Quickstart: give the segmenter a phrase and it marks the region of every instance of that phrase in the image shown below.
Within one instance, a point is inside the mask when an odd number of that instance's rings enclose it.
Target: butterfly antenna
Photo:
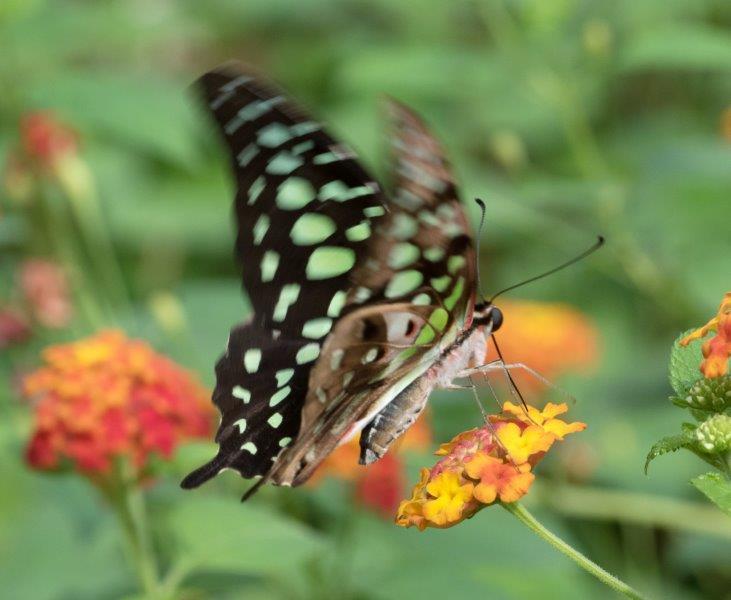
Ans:
[[[475,198],[476,204],[480,207],[481,213],[478,230],[475,242],[476,282],[477,290],[484,299],[484,297],[481,288],[479,263],[480,251],[480,243],[485,220],[486,206],[483,200],[479,198]]]
[[[503,294],[514,289],[541,279],[557,272],[585,258],[596,251],[605,243],[605,239],[603,236],[599,235],[596,242],[589,248],[577,256],[547,271],[520,282],[507,287],[494,294],[489,300],[491,304],[494,300],[494,299]]]

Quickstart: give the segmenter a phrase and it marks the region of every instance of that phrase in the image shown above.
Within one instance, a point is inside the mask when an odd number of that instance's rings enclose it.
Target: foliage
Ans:
[[[486,294],[574,256],[599,231],[608,237],[606,250],[569,270],[513,293],[534,302],[569,303],[593,322],[598,334],[598,369],[589,375],[565,374],[559,383],[580,400],[571,413],[591,427],[547,457],[531,505],[561,536],[656,598],[722,597],[730,586],[728,519],[686,483],[699,472],[690,451],[655,463],[649,477],[642,476],[643,451],[675,426],[676,416],[655,399],[667,394],[666,349],[675,332],[698,320],[728,285],[728,198],[731,151],[730,5],[723,0],[657,0],[584,3],[573,0],[419,0],[330,0],[89,2],[81,0],[6,0],[0,3],[0,339],[0,564],[0,586],[8,597],[36,599],[133,597],[139,586],[119,551],[122,535],[107,506],[79,479],[66,475],[43,477],[24,468],[21,454],[30,432],[29,409],[16,392],[18,375],[37,368],[40,348],[93,334],[101,326],[118,326],[212,382],[213,364],[225,345],[228,328],[249,313],[231,256],[230,187],[225,158],[203,114],[187,96],[187,86],[203,71],[233,57],[251,63],[281,83],[359,152],[378,175],[386,175],[377,98],[386,93],[415,106],[443,139],[461,182],[463,199],[484,197],[488,207],[479,266]],[[159,481],[144,492],[161,573],[195,597],[380,598],[463,596],[587,598],[602,594],[592,581],[512,523],[501,511],[486,511],[462,527],[419,534],[397,528],[350,502],[348,488],[333,480],[303,491],[267,490],[250,506],[240,507],[241,482],[225,474],[206,491],[183,495],[176,482],[198,462],[198,446],[183,446],[173,460],[157,466]],[[54,165],[34,164],[32,177],[7,165],[18,152],[22,117],[37,110],[49,114],[75,134],[73,161],[64,161],[62,181]],[[20,276],[25,260],[41,258],[61,264],[69,283],[74,320],[65,328],[46,327],[27,298]],[[434,438],[447,440],[475,419],[474,401],[468,393],[444,392],[432,398]],[[671,368],[675,402],[698,381],[699,343],[686,348],[689,369]],[[693,429],[712,415],[702,405],[692,405]],[[425,457],[415,451],[409,458],[412,481]],[[714,478],[704,477],[699,487],[720,498]],[[533,386],[527,400],[544,400],[545,388]],[[614,501],[607,488],[627,492],[627,502]],[[68,189],[82,190],[81,202],[69,203]],[[189,568],[178,560],[184,553],[200,562]]]

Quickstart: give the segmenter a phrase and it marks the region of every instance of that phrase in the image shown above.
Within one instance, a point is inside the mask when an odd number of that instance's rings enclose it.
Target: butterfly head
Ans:
[[[492,334],[499,329],[503,322],[503,315],[500,309],[488,301],[482,301],[475,305],[473,321],[473,327],[487,327]]]

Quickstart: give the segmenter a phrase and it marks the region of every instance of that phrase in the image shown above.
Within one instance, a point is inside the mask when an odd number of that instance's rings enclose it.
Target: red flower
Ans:
[[[67,279],[62,269],[50,261],[41,259],[27,259],[21,266],[19,278],[19,287],[26,301],[28,310],[36,321],[45,327],[54,328],[64,328],[72,318],[73,312]]]
[[[400,503],[406,484],[403,465],[401,459],[393,453],[389,453],[365,469],[361,477],[356,480],[354,489],[356,502],[372,509],[386,519],[390,519]]]
[[[22,118],[20,126],[22,146],[26,155],[31,159],[46,167],[53,165],[59,158],[65,155],[76,152],[77,148],[76,135],[72,130],[61,122],[50,112],[39,111],[28,113]]]
[[[0,307],[0,350],[21,342],[26,340],[30,335],[30,327],[24,316],[16,310],[10,307]]]
[[[152,455],[170,457],[179,444],[190,438],[208,438],[212,428],[212,412],[208,393],[189,373],[166,358],[156,353],[144,342],[128,339],[120,332],[108,331],[77,342],[47,348],[43,355],[45,365],[24,379],[24,393],[36,400],[34,430],[26,452],[27,461],[34,468],[41,470],[56,470],[70,464],[96,480],[110,474],[116,458],[128,458],[138,476],[142,477]]]
[[[372,509],[385,518],[390,518],[403,496],[405,488],[404,466],[401,456],[401,451],[424,451],[431,443],[431,432],[427,416],[423,414],[394,445],[387,454],[374,463],[365,467],[358,464],[360,448],[357,436],[339,447],[325,459],[308,483],[315,486],[325,477],[331,476],[351,483],[355,502]]]

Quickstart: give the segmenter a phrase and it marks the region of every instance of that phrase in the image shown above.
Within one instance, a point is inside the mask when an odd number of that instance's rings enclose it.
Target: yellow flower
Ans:
[[[471,479],[479,481],[473,492],[474,497],[484,504],[489,505],[497,499],[507,503],[514,502],[526,494],[535,477],[530,471],[530,465],[526,463],[519,466],[507,464],[502,461],[483,452],[478,452],[465,466],[465,470]]]
[[[517,465],[527,462],[532,455],[538,454],[547,451],[556,439],[555,435],[546,431],[538,425],[531,425],[523,429],[514,423],[507,423],[497,428],[497,438],[506,451],[510,459]]]
[[[396,523],[402,527],[416,526],[421,530],[425,529],[427,525],[427,521],[423,514],[423,508],[426,497],[426,487],[429,481],[430,475],[430,470],[426,468],[422,468],[420,472],[420,480],[415,486],[413,490],[411,499],[402,501],[399,506],[397,512]]]
[[[462,520],[465,510],[472,499],[472,494],[474,487],[473,482],[466,482],[458,473],[451,471],[445,471],[427,484],[426,491],[432,497],[423,504],[423,516],[436,525],[441,526]]]
[[[557,439],[562,440],[567,434],[582,431],[586,428],[586,424],[578,422],[568,423],[555,417],[567,412],[568,408],[565,403],[555,404],[550,402],[546,404],[542,411],[532,406],[528,406],[527,411],[527,415],[524,408],[510,402],[505,402],[503,406],[503,412],[514,415],[520,421],[527,424],[533,424],[541,426],[544,430],[555,435]]]

